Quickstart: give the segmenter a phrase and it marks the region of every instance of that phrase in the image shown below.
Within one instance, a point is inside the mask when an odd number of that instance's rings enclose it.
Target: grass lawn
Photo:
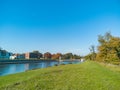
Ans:
[[[15,74],[11,75],[3,76],[0,77],[0,90],[120,90],[120,68],[118,67],[109,66],[107,67],[106,65],[97,63],[95,62],[87,61],[81,64],[76,64],[64,65],[52,67],[41,69],[33,70],[22,73]]]

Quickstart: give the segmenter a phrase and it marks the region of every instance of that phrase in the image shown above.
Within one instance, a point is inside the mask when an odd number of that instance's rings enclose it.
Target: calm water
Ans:
[[[77,61],[77,62],[76,61],[72,62],[67,62],[69,61],[65,62],[61,62],[59,63],[55,61],[56,62],[48,62],[50,61],[46,62],[42,61],[44,62],[36,63],[32,63],[18,64],[1,64],[0,67],[0,76],[4,76],[5,75],[17,73],[21,72],[25,72],[27,70],[31,70],[37,68],[43,68],[53,66],[56,64],[60,64],[64,63],[65,64],[74,63],[81,63]]]

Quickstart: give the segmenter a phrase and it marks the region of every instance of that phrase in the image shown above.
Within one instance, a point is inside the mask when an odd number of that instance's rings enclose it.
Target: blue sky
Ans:
[[[38,50],[43,53],[48,51],[52,53],[60,52],[62,53],[71,52],[77,54],[84,55],[88,53],[89,53],[89,47],[92,45],[98,45],[97,38],[98,34],[103,34],[108,31],[110,31],[113,35],[118,36],[120,36],[120,0],[0,0],[0,45],[2,48],[12,52],[19,53],[28,52],[34,50]]]

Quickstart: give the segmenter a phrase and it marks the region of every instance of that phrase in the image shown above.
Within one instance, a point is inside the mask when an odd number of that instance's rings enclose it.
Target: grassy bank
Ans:
[[[111,66],[110,67],[106,67],[105,65],[94,62],[93,62],[88,61],[81,64],[77,64],[63,65],[55,67],[52,67],[41,69],[29,71],[22,73],[12,75],[4,76],[0,77],[0,90],[120,90],[120,72]],[[118,67],[117,68],[118,70]],[[113,69],[110,69],[111,68]]]

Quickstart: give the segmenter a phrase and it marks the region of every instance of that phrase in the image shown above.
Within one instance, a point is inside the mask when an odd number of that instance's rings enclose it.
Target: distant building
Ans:
[[[25,54],[18,54],[17,58],[20,59],[25,59]]]
[[[0,50],[0,59],[9,59],[12,54],[13,53],[8,52],[5,50]]]
[[[16,57],[17,56],[13,55],[11,56],[10,57],[11,61],[12,60],[16,59]]]
[[[25,54],[25,59],[38,59],[38,54],[36,53],[30,52]]]
[[[10,56],[10,59],[13,59],[11,60],[16,59],[25,59],[25,54],[12,54],[14,55]]]

